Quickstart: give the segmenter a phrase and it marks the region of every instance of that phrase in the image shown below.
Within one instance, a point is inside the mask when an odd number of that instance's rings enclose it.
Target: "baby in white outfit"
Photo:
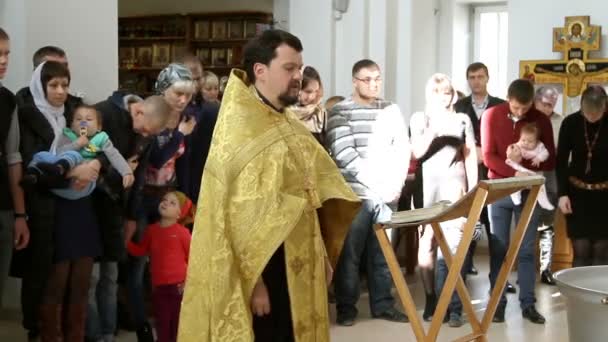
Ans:
[[[538,173],[528,169],[521,165],[522,160],[531,160],[532,166],[538,166],[549,158],[549,153],[545,146],[540,140],[537,126],[533,123],[523,126],[522,128],[518,142],[509,146],[511,147],[514,153],[511,159],[507,158],[506,163],[517,171],[531,173]],[[545,185],[542,185],[537,200],[540,206],[547,210],[553,210],[554,207],[548,198]],[[521,204],[521,192],[516,192],[511,195],[512,200],[515,205]]]

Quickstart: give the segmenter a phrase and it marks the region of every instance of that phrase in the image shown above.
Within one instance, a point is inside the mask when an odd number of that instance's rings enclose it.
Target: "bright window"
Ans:
[[[474,11],[475,15],[474,20],[475,25],[474,46],[474,53],[475,61],[479,61],[483,63],[488,67],[490,76],[488,87],[488,93],[505,99],[509,82],[507,78],[508,36],[508,14],[506,6],[475,6]]]

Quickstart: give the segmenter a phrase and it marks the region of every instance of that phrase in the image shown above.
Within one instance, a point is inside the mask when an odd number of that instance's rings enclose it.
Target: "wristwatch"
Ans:
[[[27,221],[29,218],[29,216],[25,213],[14,213],[14,217],[15,219],[18,218],[23,218]]]

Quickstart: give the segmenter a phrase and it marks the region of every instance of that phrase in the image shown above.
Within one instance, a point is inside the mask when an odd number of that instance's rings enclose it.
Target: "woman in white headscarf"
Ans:
[[[323,95],[323,88],[320,76],[317,71],[312,67],[308,66],[304,68],[301,89],[298,99],[298,104],[294,106],[290,107],[315,138],[324,146],[324,142],[327,120],[327,113],[321,102]]]
[[[72,201],[55,196],[40,183],[35,186],[25,188],[26,204],[31,234],[30,243],[25,254],[18,257],[16,267],[22,267],[22,289],[24,324],[30,338],[40,334],[43,341],[55,341],[64,338],[68,341],[83,341],[89,283],[94,258],[100,255],[101,250],[98,226],[90,197]],[[43,151],[55,152],[58,139],[66,125],[66,107],[70,78],[68,68],[60,63],[50,61],[41,64],[34,70],[28,91],[18,99],[21,134],[21,152],[24,164],[29,164],[34,154]],[[96,179],[101,165],[98,160],[76,166],[66,175],[74,186],[83,186]]]

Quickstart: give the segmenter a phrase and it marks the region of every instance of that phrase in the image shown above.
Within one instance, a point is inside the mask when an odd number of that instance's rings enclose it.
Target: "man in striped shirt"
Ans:
[[[337,323],[346,326],[353,326],[357,313],[356,304],[359,298],[359,273],[362,262],[368,277],[368,285],[370,296],[370,305],[373,317],[400,322],[407,322],[407,317],[394,308],[395,301],[391,293],[392,282],[387,263],[372,228],[374,223],[388,221],[392,212],[387,204],[395,203],[398,199],[408,170],[410,150],[405,122],[397,105],[379,98],[382,80],[379,66],[373,61],[365,59],[354,64],[352,72],[353,95],[333,107],[329,115],[326,140],[327,148],[347,181],[354,191],[362,200],[362,208],[351,225],[335,274],[335,290],[337,306]]]

